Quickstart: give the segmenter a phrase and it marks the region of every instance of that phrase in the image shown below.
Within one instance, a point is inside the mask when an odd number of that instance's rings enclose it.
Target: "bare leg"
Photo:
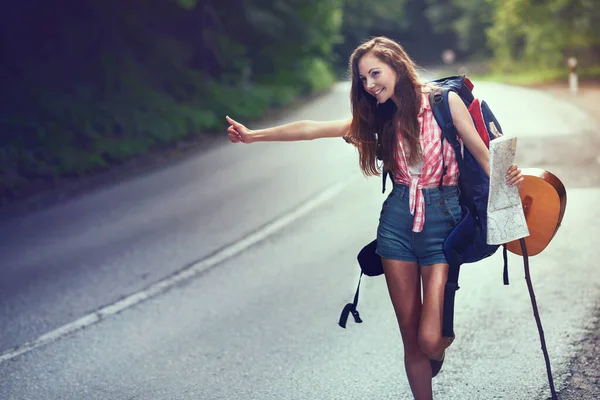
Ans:
[[[387,285],[399,325],[404,347],[404,359],[407,376],[415,400],[432,400],[431,368],[428,356],[419,348],[419,326],[421,318],[421,281],[418,263],[393,260],[382,258]]]
[[[421,267],[421,272],[423,284],[423,303],[418,337],[419,345],[423,352],[427,354],[431,359],[438,360],[442,358],[445,349],[450,343],[451,339],[442,337],[442,325],[444,294],[444,289],[448,274],[448,264],[435,264]]]

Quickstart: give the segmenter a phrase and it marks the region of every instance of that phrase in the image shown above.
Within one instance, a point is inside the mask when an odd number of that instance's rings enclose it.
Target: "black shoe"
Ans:
[[[444,361],[445,356],[445,352],[440,361],[436,360],[430,359],[431,368],[432,372],[432,378],[436,376],[437,376],[441,369]]]

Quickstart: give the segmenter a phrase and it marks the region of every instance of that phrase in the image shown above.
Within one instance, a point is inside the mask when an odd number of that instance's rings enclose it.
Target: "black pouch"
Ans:
[[[358,302],[360,285],[363,274],[369,276],[377,276],[383,274],[383,267],[381,257],[376,253],[377,241],[375,240],[366,245],[358,254],[357,258],[361,271],[359,281],[353,301],[353,302],[345,305],[341,313],[339,320],[338,325],[345,329],[347,321],[350,314],[352,314],[356,323],[362,323],[359,313],[356,308]]]

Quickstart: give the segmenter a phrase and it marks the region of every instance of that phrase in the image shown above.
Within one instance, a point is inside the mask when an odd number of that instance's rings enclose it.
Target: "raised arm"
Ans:
[[[255,130],[249,129],[243,125],[229,117],[225,118],[230,125],[227,129],[229,140],[234,143],[242,142],[245,143],[251,143],[261,141],[292,141],[309,140],[328,137],[342,137],[347,134],[352,119],[329,121],[324,122],[305,120],[268,128]]]

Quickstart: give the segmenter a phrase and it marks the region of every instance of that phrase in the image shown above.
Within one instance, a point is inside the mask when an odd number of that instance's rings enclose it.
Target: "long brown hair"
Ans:
[[[360,168],[366,176],[380,175],[380,171],[377,163],[377,142],[374,135],[379,134],[384,170],[396,171],[397,167],[396,159],[398,152],[397,128],[402,133],[404,143],[410,150],[409,165],[422,159],[422,153],[419,140],[420,130],[417,118],[422,99],[416,64],[411,59],[401,45],[392,40],[385,37],[377,37],[363,43],[354,50],[350,58],[349,65],[351,76],[351,104],[353,117],[348,137],[358,147]],[[377,105],[377,100],[365,90],[360,78],[358,62],[366,53],[371,53],[392,68],[397,73],[397,80],[393,95],[398,102],[399,106],[391,99],[382,104]]]

